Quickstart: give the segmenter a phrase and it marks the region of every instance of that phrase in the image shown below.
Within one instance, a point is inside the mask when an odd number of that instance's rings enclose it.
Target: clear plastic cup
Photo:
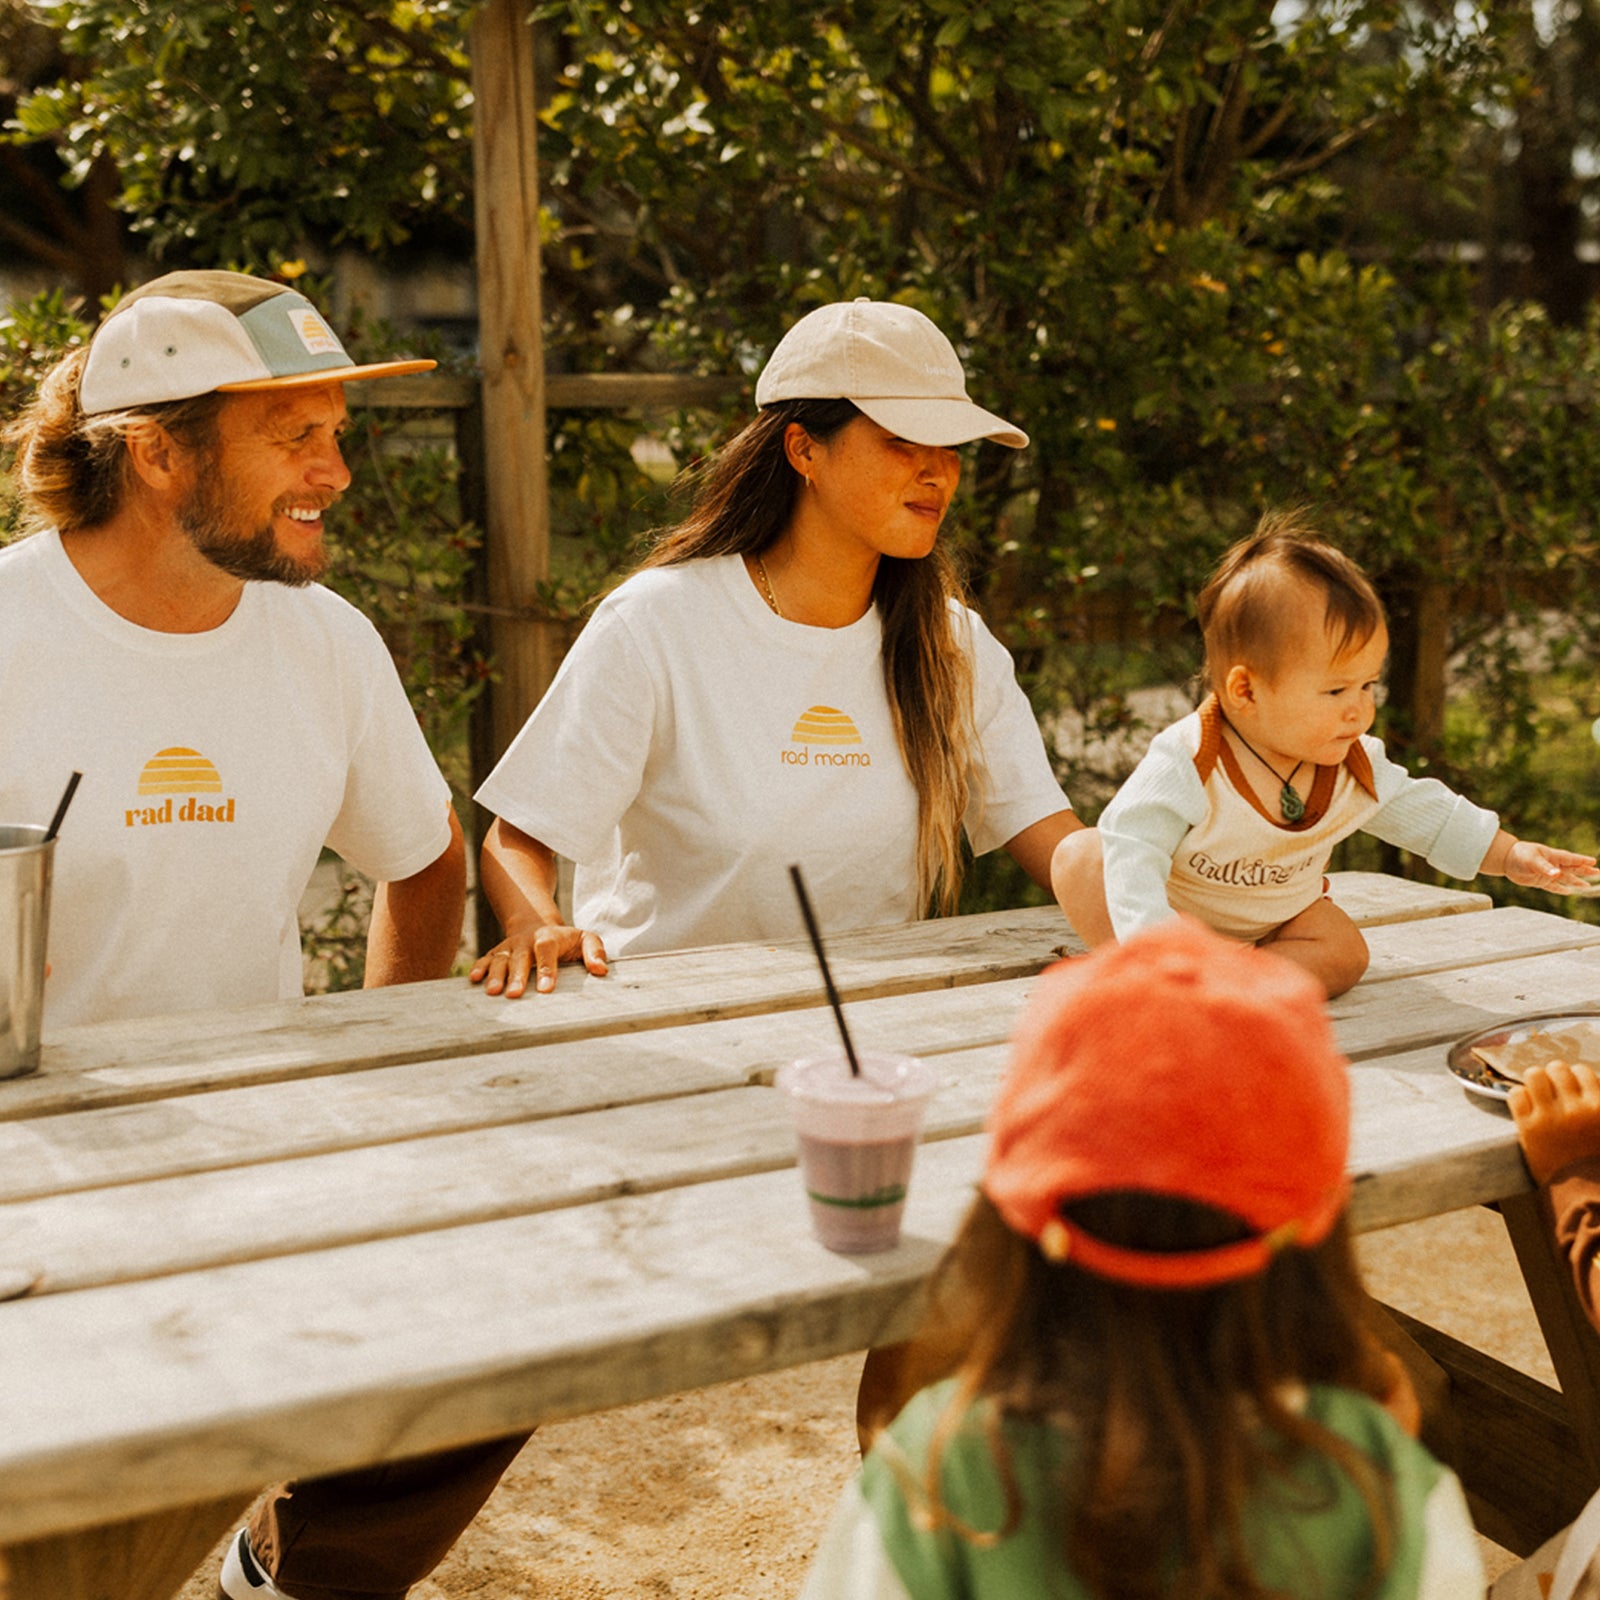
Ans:
[[[860,1076],[853,1075],[843,1052],[801,1059],[781,1067],[775,1080],[790,1104],[813,1229],[818,1240],[833,1251],[856,1254],[886,1250],[896,1246],[919,1133],[936,1081],[933,1072],[915,1057],[883,1052],[857,1052]]]

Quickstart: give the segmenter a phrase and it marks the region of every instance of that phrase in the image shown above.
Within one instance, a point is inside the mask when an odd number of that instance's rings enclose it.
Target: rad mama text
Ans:
[[[228,823],[234,822],[234,798],[230,797],[224,802],[215,805],[201,802],[190,795],[174,813],[173,801],[169,796],[160,807],[129,808],[125,810],[125,827],[154,825],[175,822]]]
[[[780,760],[782,764],[796,766],[818,765],[867,767],[871,765],[870,755],[864,751],[852,752],[832,751],[807,747],[780,749]]]

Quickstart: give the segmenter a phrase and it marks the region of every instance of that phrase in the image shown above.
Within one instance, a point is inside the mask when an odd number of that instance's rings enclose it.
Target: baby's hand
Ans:
[[[1600,1078],[1590,1066],[1582,1063],[1571,1065],[1557,1061],[1547,1067],[1529,1067],[1522,1085],[1512,1090],[1507,1103],[1515,1121],[1529,1170],[1537,1183],[1544,1184],[1565,1167],[1581,1159],[1600,1156]]]
[[[1578,893],[1595,890],[1596,858],[1525,840],[1518,840],[1508,849],[1503,875],[1516,884],[1558,894]]]

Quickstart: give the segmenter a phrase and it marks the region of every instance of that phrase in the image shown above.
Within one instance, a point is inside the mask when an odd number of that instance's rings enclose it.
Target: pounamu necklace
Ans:
[[[1305,812],[1305,803],[1293,786],[1293,780],[1304,765],[1304,760],[1297,763],[1286,779],[1248,743],[1230,721],[1227,725],[1247,751],[1280,782],[1279,805],[1284,820],[1291,823],[1300,821]]]

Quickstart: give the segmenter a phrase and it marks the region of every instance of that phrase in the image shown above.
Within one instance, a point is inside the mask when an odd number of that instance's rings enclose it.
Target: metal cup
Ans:
[[[50,893],[55,842],[46,838],[47,829],[42,825],[0,824],[0,1079],[24,1075],[39,1067]]]

